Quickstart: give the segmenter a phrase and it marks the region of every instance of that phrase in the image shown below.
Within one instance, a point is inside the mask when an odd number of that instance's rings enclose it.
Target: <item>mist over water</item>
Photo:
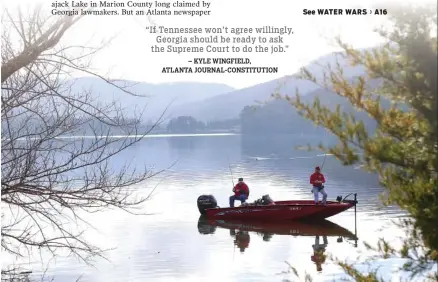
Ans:
[[[112,159],[112,166],[116,168],[126,163],[138,168],[146,164],[157,170],[173,166],[144,184],[133,187],[141,194],[147,194],[158,184],[152,199],[145,204],[144,211],[154,214],[146,216],[134,216],[118,211],[110,211],[86,216],[95,229],[89,229],[86,239],[100,246],[117,249],[107,252],[109,261],[97,260],[93,269],[75,260],[60,257],[53,261],[33,259],[33,271],[37,275],[38,269],[49,266],[48,276],[54,276],[55,281],[73,281],[82,275],[81,281],[266,281],[298,280],[288,269],[286,262],[297,268],[300,273],[306,271],[312,275],[316,281],[337,281],[343,274],[328,258],[318,266],[314,261],[314,247],[317,234],[321,245],[326,234],[325,254],[332,254],[342,259],[354,259],[361,254],[365,258],[370,255],[363,246],[362,241],[373,243],[380,237],[393,238],[404,235],[390,222],[403,215],[398,208],[383,208],[377,196],[382,190],[376,176],[353,167],[344,167],[332,156],[325,156],[319,152],[297,151],[295,147],[310,142],[319,143],[318,137],[282,135],[276,136],[247,136],[233,135],[205,136],[187,135],[183,136],[162,136],[158,138],[146,138]],[[273,200],[301,199],[311,199],[309,177],[315,166],[324,164],[323,171],[327,179],[326,190],[331,201],[339,195],[358,194],[357,219],[356,227],[353,208],[329,219],[334,225],[327,226],[306,226],[294,225],[275,227],[258,226],[259,231],[249,231],[241,238],[230,228],[214,227],[200,221],[195,199],[202,194],[212,194],[217,198],[219,206],[227,206],[233,183],[242,176],[252,192],[249,201],[253,201],[268,193]],[[389,278],[393,269],[400,262],[389,260],[379,263],[382,271]],[[354,235],[359,238],[355,248]],[[339,236],[346,236],[339,243]]]

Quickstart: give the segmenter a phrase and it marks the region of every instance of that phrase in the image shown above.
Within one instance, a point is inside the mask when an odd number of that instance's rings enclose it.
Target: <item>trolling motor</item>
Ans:
[[[356,212],[357,214],[356,208],[357,202],[358,204],[357,197],[357,193],[354,193],[354,195],[354,199],[352,200],[346,200],[346,198],[353,194],[353,193],[351,193],[349,194],[343,198],[342,196],[338,196],[336,197],[336,201],[339,203],[350,203],[354,205],[354,217],[355,235],[354,233],[355,238],[354,243],[354,247],[357,247],[357,240],[358,242],[357,233],[357,217]],[[342,236],[337,237],[337,241],[338,243],[342,243],[344,240]]]
[[[357,197],[357,193],[354,193],[354,196],[354,200],[346,200],[346,198],[353,194],[353,193],[351,193],[349,194],[343,198],[342,196],[337,196],[336,201],[339,203],[343,202],[347,202],[352,204],[356,206],[357,202],[358,204]]]
[[[358,202],[357,199],[357,193],[354,193],[354,196],[354,200],[346,200],[346,198],[353,194],[353,193],[351,193],[349,194],[343,198],[341,197],[343,196],[337,196],[336,201],[339,203],[343,202],[350,203],[354,205],[354,212],[355,238],[354,242],[355,240],[354,246],[357,247],[357,239],[358,241],[357,234],[357,214],[356,207]],[[340,237],[336,239],[338,243],[342,243],[344,238]]]

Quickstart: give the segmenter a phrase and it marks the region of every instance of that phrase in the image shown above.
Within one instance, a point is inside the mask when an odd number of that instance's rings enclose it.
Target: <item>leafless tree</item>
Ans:
[[[120,168],[113,168],[110,158],[138,142],[154,128],[141,127],[142,113],[126,115],[126,110],[116,103],[101,103],[94,98],[90,91],[74,91],[74,79],[70,78],[71,71],[80,71],[99,77],[119,90],[131,95],[142,95],[130,92],[130,85],[107,79],[89,70],[89,59],[100,49],[81,46],[61,46],[61,39],[82,17],[48,17],[39,6],[29,13],[4,11],[2,19],[3,28],[1,53],[2,57],[1,79],[2,83],[1,108],[1,156],[2,250],[20,256],[26,256],[34,250],[48,250],[54,254],[64,250],[81,258],[85,261],[92,257],[102,255],[103,250],[86,241],[83,236],[84,229],[74,232],[71,224],[87,221],[81,215],[107,209],[116,208],[131,212],[147,199],[149,195],[139,196],[132,187],[155,175],[145,167],[138,171],[127,164]],[[130,138],[111,138],[114,132],[132,136]],[[87,134],[93,138],[62,138],[66,136],[79,136]]]

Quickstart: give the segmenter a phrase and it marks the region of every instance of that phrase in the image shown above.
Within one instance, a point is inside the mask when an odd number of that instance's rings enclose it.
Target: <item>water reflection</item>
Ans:
[[[326,258],[325,253],[328,243],[328,241],[327,236],[323,236],[323,244],[320,244],[319,236],[315,236],[315,243],[316,244],[312,245],[313,249],[313,254],[311,257],[311,261],[315,263],[317,272],[318,271],[322,271],[322,265],[325,261]]]
[[[248,231],[241,230],[237,230],[237,234],[235,229],[230,229],[230,234],[234,239],[234,245],[238,247],[239,248],[241,253],[242,253],[246,250],[245,249],[249,247],[250,240],[250,236]]]
[[[345,228],[328,220],[324,220],[316,222],[290,221],[272,222],[227,220],[209,219],[204,216],[200,216],[198,220],[198,233],[204,235],[210,235],[215,234],[217,228],[228,229],[235,246],[243,253],[249,248],[251,239],[251,234],[262,237],[264,242],[270,242],[275,235],[286,236],[290,236],[315,237],[314,242],[309,249],[314,251],[310,255],[310,259],[316,266],[316,271],[321,272],[326,257],[325,253],[328,245],[328,237],[337,237],[336,242],[341,243],[350,242],[353,247],[357,247],[358,238],[356,234]]]
[[[254,136],[183,136],[169,138],[148,138],[113,158],[111,164],[115,170],[127,162],[134,168],[142,168],[145,163],[152,166],[153,171],[166,168],[178,161],[171,169],[142,185],[134,187],[147,195],[154,186],[159,185],[151,200],[145,204],[145,212],[154,214],[146,217],[132,217],[118,211],[93,214],[88,218],[99,234],[89,233],[89,242],[102,244],[104,248],[116,248],[107,255],[111,263],[104,261],[98,262],[97,269],[89,269],[75,260],[63,261],[58,257],[54,270],[55,281],[69,281],[84,274],[81,281],[130,282],[155,281],[282,281],[275,275],[284,269],[284,262],[288,261],[298,269],[316,275],[314,270],[322,268],[323,272],[316,281],[340,281],[341,270],[323,257],[329,253],[341,259],[356,255],[361,251],[368,254],[360,243],[357,249],[352,247],[356,241],[353,233],[342,226],[353,230],[354,213],[352,209],[317,224],[299,222],[279,223],[251,223],[252,228],[241,222],[212,223],[201,220],[195,202],[200,194],[214,194],[220,206],[228,205],[228,198],[232,188],[232,178],[244,177],[250,187],[252,196],[268,194],[275,200],[292,199],[312,199],[308,181],[314,166],[322,163],[323,157],[316,157],[320,152],[295,151],[293,146],[305,144],[307,140],[284,136],[269,136],[265,138]],[[397,208],[379,210],[378,193],[382,191],[375,176],[343,166],[332,157],[327,157],[323,170],[326,176],[329,199],[335,200],[336,196],[358,193],[357,224],[362,241],[373,243],[376,235],[390,239],[401,234],[389,224],[389,220],[401,214]],[[34,274],[44,273],[39,263],[32,268]],[[392,260],[387,265],[387,273],[391,279],[392,267]],[[311,137],[319,142],[323,138]],[[199,217],[198,229],[194,228]]]

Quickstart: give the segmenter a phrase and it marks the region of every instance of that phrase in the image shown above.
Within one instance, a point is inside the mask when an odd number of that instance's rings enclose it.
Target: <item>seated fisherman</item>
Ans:
[[[245,203],[249,196],[249,188],[247,184],[243,182],[243,178],[239,178],[238,181],[238,182],[233,189],[234,195],[229,197],[230,207],[234,207],[234,201],[237,200],[241,201],[241,203]]]

